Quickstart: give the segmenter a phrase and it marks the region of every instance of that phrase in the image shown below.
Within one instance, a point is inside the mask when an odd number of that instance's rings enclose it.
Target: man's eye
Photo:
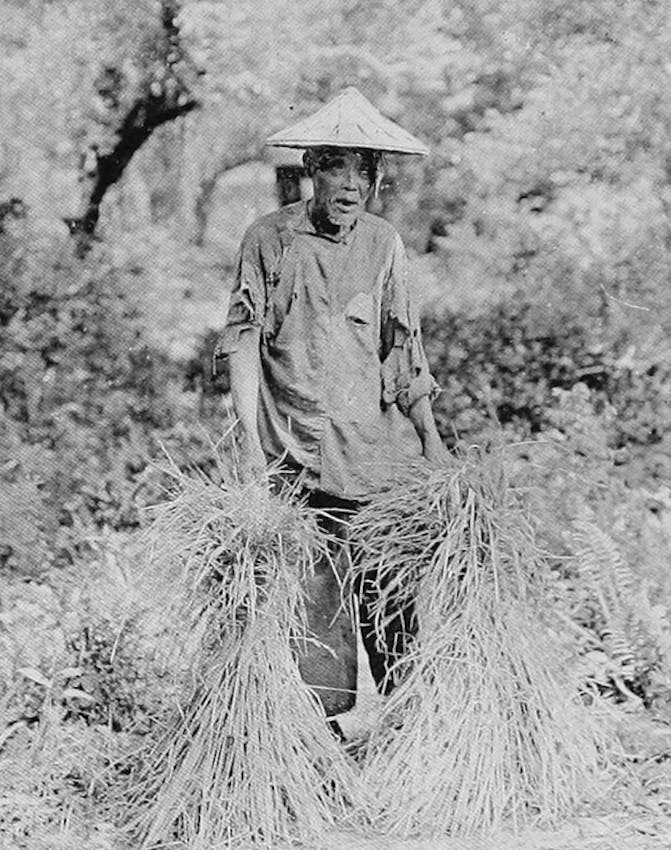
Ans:
[[[347,169],[347,162],[345,158],[341,157],[335,157],[322,160],[319,167],[324,171],[329,171],[332,175],[337,176],[344,174]],[[357,171],[360,177],[364,179],[368,182],[372,181],[371,170],[366,162],[357,163]]]

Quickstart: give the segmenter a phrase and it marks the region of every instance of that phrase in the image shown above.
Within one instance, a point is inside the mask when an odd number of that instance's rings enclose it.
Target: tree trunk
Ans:
[[[194,71],[180,45],[179,30],[175,20],[179,10],[179,3],[174,0],[162,0],[161,6],[162,40],[157,46],[158,61],[152,66],[152,73],[146,77],[131,107],[119,119],[115,133],[116,143],[110,152],[101,155],[97,145],[90,144],[80,160],[81,180],[84,188],[82,210],[78,216],[63,219],[75,241],[75,254],[82,258],[91,247],[99,217],[100,206],[108,189],[121,178],[132,157],[160,125],[187,114],[199,104],[191,92],[186,78]],[[108,69],[108,76],[116,69]]]

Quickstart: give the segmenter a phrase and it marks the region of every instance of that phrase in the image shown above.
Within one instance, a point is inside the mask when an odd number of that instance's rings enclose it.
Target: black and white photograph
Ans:
[[[669,850],[671,846],[671,2],[667,0],[2,0],[0,7],[0,850]]]

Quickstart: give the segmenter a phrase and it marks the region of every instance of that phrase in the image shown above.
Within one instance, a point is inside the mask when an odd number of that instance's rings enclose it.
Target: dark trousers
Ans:
[[[302,678],[315,691],[328,717],[350,710],[356,702],[357,668],[357,643],[355,627],[357,605],[359,624],[372,675],[379,692],[388,694],[394,683],[390,671],[395,661],[403,654],[406,644],[415,631],[413,605],[400,609],[381,635],[376,635],[373,620],[374,607],[378,592],[375,570],[361,574],[354,585],[346,583],[351,562],[358,555],[348,541],[348,521],[361,505],[354,501],[340,499],[318,491],[311,491],[307,497],[308,505],[323,511],[319,524],[331,538],[330,558],[323,558],[315,565],[314,574],[306,584],[307,626],[313,640],[304,643],[298,653],[298,663]]]

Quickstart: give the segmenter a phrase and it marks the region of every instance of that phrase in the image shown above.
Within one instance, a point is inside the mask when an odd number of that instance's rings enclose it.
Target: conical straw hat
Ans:
[[[274,147],[305,148],[326,146],[354,148],[364,148],[403,154],[428,155],[429,149],[425,144],[395,123],[384,116],[354,87],[348,87],[313,114],[290,127],[274,134],[267,139],[266,144]]]

